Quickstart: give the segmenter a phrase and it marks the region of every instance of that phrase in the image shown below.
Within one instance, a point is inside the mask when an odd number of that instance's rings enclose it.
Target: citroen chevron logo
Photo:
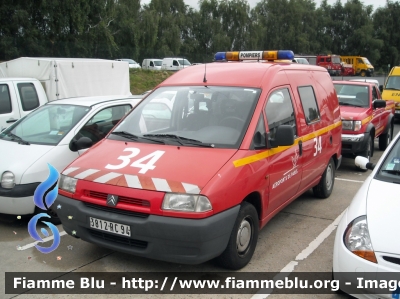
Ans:
[[[107,196],[107,200],[106,204],[109,206],[115,207],[117,204],[118,200],[118,196],[109,194]]]

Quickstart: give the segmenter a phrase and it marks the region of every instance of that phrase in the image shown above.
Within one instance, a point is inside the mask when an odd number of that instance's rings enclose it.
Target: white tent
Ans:
[[[70,97],[85,96],[110,95],[130,95],[129,65],[127,62],[101,59],[67,58],[22,57],[17,59],[0,63],[0,77],[35,78],[41,82],[46,92],[49,101]]]

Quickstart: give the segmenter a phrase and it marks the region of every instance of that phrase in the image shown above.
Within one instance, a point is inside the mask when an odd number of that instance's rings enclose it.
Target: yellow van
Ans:
[[[373,66],[366,57],[356,56],[341,56],[342,63],[343,62],[347,64],[351,64],[353,66],[355,75],[364,77],[367,76],[372,76],[374,72],[374,68]]]
[[[391,69],[391,70],[385,83],[383,86],[383,90],[381,90],[382,94],[382,99],[385,100],[393,100],[395,103],[395,116],[396,118],[400,118],[400,66],[396,66]]]

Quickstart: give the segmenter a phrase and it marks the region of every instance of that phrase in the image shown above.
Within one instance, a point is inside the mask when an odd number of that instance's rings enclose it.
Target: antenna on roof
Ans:
[[[208,63],[205,63],[205,71],[203,81],[203,83],[206,83],[207,82],[206,75],[206,64]]]

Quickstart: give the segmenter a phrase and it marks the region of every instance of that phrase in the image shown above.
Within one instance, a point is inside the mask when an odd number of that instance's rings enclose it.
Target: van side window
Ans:
[[[294,134],[297,135],[296,125],[293,106],[290,94],[287,88],[275,90],[269,96],[267,104],[265,108],[265,112],[267,117],[267,121],[271,138],[273,139],[277,128],[280,125],[292,125]]]
[[[154,65],[153,61],[150,61],[150,66],[153,67]]]
[[[0,85],[0,114],[12,113],[12,107],[11,102],[8,85],[4,84]]]
[[[179,66],[179,65],[178,61],[174,60],[173,61],[173,66]]]
[[[300,96],[300,98],[305,116],[307,124],[310,124],[316,122],[320,120],[320,116],[314,92],[312,86],[301,86],[303,87],[298,87],[298,91]]]
[[[21,101],[22,107],[24,111],[30,111],[38,107],[39,107],[39,101],[37,93],[33,83],[18,83],[17,85]]]

